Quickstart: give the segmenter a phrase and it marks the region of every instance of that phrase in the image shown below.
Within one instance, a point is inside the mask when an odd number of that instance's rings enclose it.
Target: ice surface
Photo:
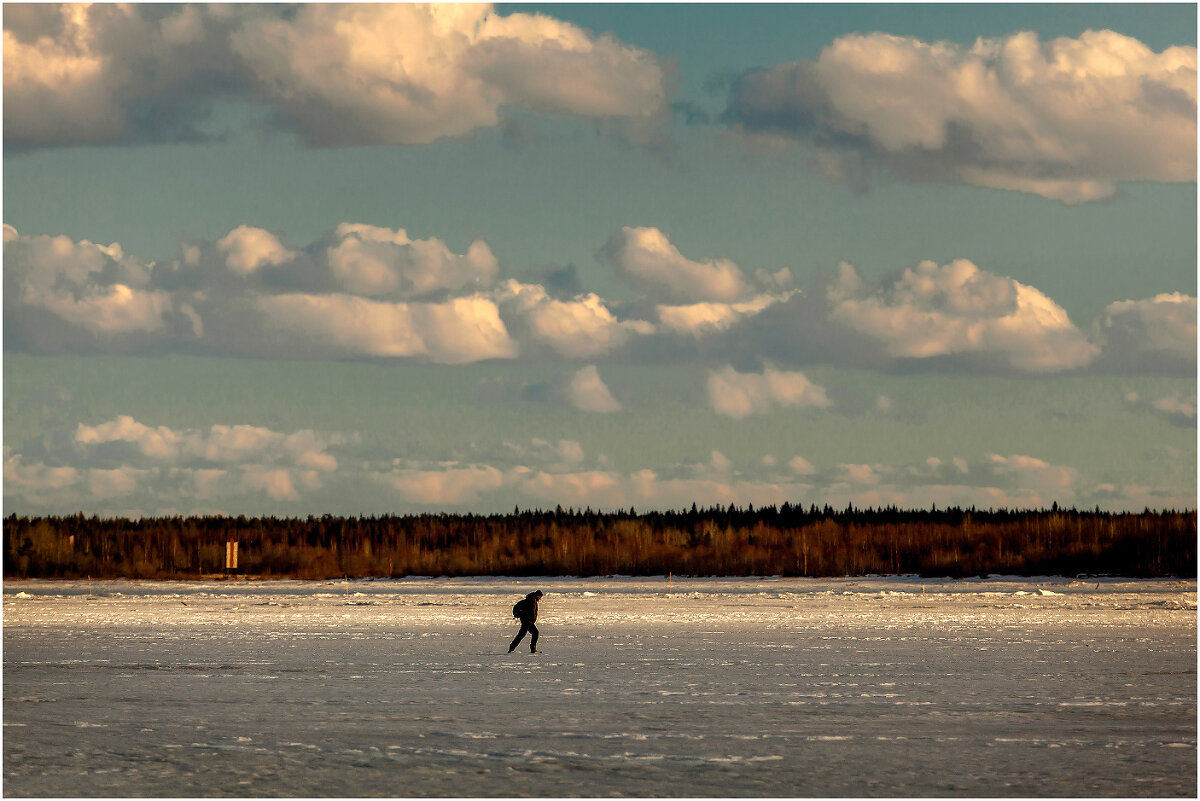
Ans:
[[[1196,582],[1089,579],[664,579],[414,579],[394,581],[62,582],[4,582],[4,794],[11,796],[361,796],[562,796],[1047,795],[1196,796]],[[510,606],[532,589],[542,589],[539,654],[505,651],[517,628]]]

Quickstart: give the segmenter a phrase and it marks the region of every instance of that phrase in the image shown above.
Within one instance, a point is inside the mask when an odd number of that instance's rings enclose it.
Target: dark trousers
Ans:
[[[527,632],[531,633],[530,648],[531,652],[535,652],[539,633],[533,621],[529,620],[521,620],[521,629],[510,645],[509,652],[513,651],[524,637]]]

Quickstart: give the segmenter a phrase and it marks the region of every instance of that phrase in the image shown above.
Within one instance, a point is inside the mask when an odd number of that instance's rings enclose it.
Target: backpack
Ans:
[[[525,611],[527,607],[527,599],[522,599],[513,605],[512,613],[514,618],[519,618]]]

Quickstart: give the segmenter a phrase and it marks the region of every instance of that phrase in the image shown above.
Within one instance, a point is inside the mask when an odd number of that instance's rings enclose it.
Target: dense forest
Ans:
[[[4,521],[4,573],[5,577],[182,579],[224,575],[301,578],[499,575],[730,575],[840,576],[872,574],[918,574],[927,576],[1091,574],[1195,577],[1196,573],[1196,512],[1113,513],[1069,510],[1020,511],[855,509],[784,506],[655,512],[570,510],[518,510],[506,515],[427,515],[360,517],[257,518],[216,516],[121,519],[89,517],[7,517]],[[230,542],[237,542],[237,567],[225,566]]]

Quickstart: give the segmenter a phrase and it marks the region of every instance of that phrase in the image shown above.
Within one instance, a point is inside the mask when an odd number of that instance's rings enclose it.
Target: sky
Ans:
[[[643,510],[719,504],[1014,508],[1196,508],[1196,9],[1194,5],[604,4],[528,5],[72,6],[4,4],[3,513],[8,514],[177,515],[366,515],[565,507]]]

